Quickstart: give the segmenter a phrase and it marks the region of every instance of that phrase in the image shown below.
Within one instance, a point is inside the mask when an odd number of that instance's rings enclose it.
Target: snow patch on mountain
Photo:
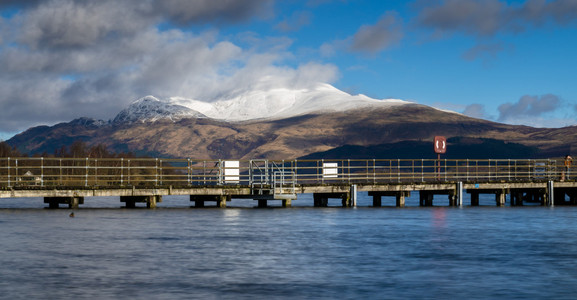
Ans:
[[[351,95],[328,84],[318,84],[310,88],[293,90],[295,89],[278,88],[262,90],[236,91],[229,96],[225,95],[219,101],[207,102],[180,97],[176,97],[160,100],[152,96],[148,96],[135,101],[126,109],[120,112],[112,123],[142,121],[155,121],[161,119],[167,119],[176,120],[184,118],[209,118],[227,121],[244,121],[262,119],[279,119],[314,113],[337,112],[365,108],[376,108],[397,106],[412,103],[403,100],[391,99],[378,100],[362,95]]]
[[[206,116],[201,113],[190,108],[158,99],[153,96],[146,96],[131,103],[129,107],[123,110],[116,116],[112,122],[116,124],[121,123],[126,123],[150,121],[154,122],[161,119],[168,119],[174,121],[184,118],[206,118]]]
[[[240,93],[230,98],[210,103],[179,97],[168,98],[170,102],[198,111],[210,118],[231,121],[243,121],[259,119],[277,119],[315,113],[346,111],[356,109],[371,107],[389,107],[411,103],[401,100],[393,99],[379,100],[370,98],[364,95],[351,95],[328,84],[318,84],[312,88],[295,90],[280,88],[265,90],[256,90]]]

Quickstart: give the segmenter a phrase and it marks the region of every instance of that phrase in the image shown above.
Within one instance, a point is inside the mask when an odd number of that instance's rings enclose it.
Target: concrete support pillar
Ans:
[[[49,208],[52,209],[58,209],[59,207],[59,203],[57,202],[49,202],[48,205],[49,203]]]
[[[458,182],[456,188],[457,205],[462,207],[463,205],[463,184],[462,182]]]
[[[84,204],[84,197],[45,197],[43,202],[49,204],[49,208],[54,209],[59,208],[60,203],[61,204],[67,204],[69,208],[73,209],[78,208],[80,204]]]
[[[217,207],[221,208],[225,208],[226,206],[226,202],[231,200],[231,196],[227,195],[190,195],[190,200],[191,202],[195,201],[195,208],[201,208],[205,207],[207,201],[208,202],[215,202]]]
[[[125,204],[125,208],[135,208],[136,206],[136,202],[131,200],[126,200],[128,201],[124,201]],[[121,201],[122,203],[122,200]]]
[[[523,206],[523,192],[513,190],[513,191],[510,192],[510,200],[511,206]]]
[[[577,193],[573,192],[572,193],[568,193],[569,198],[570,200],[570,204],[573,205],[577,205]]]
[[[162,202],[162,196],[160,195],[154,195],[152,196],[147,196],[146,202],[147,204],[147,208],[155,208],[157,207],[157,203]]]
[[[258,202],[258,207],[261,208],[266,208],[268,207],[267,200],[261,199],[259,199]]]
[[[471,192],[470,196],[471,198],[471,206],[479,206],[479,193],[477,192]]]
[[[548,181],[547,185],[546,196],[547,199],[546,200],[547,205],[552,206],[554,206],[555,199],[554,198],[554,185],[553,181]]]
[[[553,193],[554,195],[554,204],[557,205],[563,205],[570,204],[566,202],[566,192],[565,190],[556,188]]]
[[[342,201],[342,206],[345,207],[351,207],[353,206],[353,202],[350,193],[343,193],[341,197]]]
[[[314,207],[327,207],[328,205],[328,197],[322,194],[313,194],[314,202]]]
[[[343,207],[350,207],[352,204],[351,198],[351,194],[348,192],[339,192],[337,193],[315,193],[313,194],[314,204],[315,207],[327,207],[328,205],[328,199],[331,198],[341,198]]]
[[[496,203],[497,206],[505,206],[506,200],[506,192],[504,191],[497,191],[495,195]]]
[[[351,203],[350,204],[352,207],[356,207],[357,205],[357,185],[351,185],[350,190],[350,199]]]
[[[140,203],[146,203],[148,209],[149,208],[156,208],[158,203],[162,202],[162,196],[160,195],[151,195],[147,196],[122,196],[120,197],[120,201],[125,203],[125,207],[128,208],[135,208],[137,202]]]
[[[449,206],[454,207],[455,205],[456,207],[458,203],[457,196],[455,194],[451,193],[448,196],[449,202]]]
[[[405,199],[406,197],[410,197],[410,191],[372,191],[374,192],[369,192],[368,195],[373,197],[373,206],[376,207],[381,207],[382,205],[382,197],[385,196],[391,197],[391,196],[396,198],[396,206],[399,207],[404,207],[405,205]]]
[[[217,207],[222,208],[226,208],[227,202],[227,201],[231,201],[231,196],[227,195],[220,195],[218,198],[217,203]]]
[[[396,206],[399,207],[405,207],[405,197],[410,197],[410,192],[400,192],[396,194]]]
[[[571,205],[577,205],[577,189],[573,188],[563,189],[563,199],[565,202],[566,197],[568,198],[569,202],[566,202],[566,204]]]
[[[381,207],[382,205],[382,199],[381,195],[375,194],[373,194],[373,207]]]
[[[433,206],[433,200],[434,194],[426,191],[419,191],[420,199],[420,206]]]
[[[328,205],[328,198],[322,197],[318,197],[320,198],[315,199],[315,207],[327,207]]]
[[[287,200],[282,200],[282,207],[283,207],[287,208],[292,206],[292,200],[290,199],[285,199]]]
[[[538,203],[539,201],[542,206],[547,206],[547,192],[545,188],[545,190],[541,190],[541,189],[534,193],[534,200],[535,198]]]

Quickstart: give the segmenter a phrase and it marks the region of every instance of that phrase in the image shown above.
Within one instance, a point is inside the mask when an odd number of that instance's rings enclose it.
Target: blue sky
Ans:
[[[575,76],[577,59],[577,0],[539,0],[517,1],[480,0],[411,1],[327,0],[213,0],[209,1],[163,0],[87,1],[73,0],[25,1],[5,0],[0,3],[0,138],[5,139],[32,126],[68,121],[82,116],[109,120],[132,101],[147,95],[162,97],[180,96],[211,102],[242,89],[261,86],[299,88],[316,81],[326,82],[352,94],[364,94],[374,98],[396,98],[450,110],[493,121],[542,127],[557,127],[577,124],[577,86]]]

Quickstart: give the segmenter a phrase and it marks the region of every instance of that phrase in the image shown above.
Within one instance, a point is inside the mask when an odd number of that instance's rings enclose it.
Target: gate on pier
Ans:
[[[296,175],[292,166],[285,166],[285,162],[277,162],[266,160],[251,160],[249,168],[249,179],[251,188],[253,195],[268,196],[272,199],[296,198],[295,186],[296,184]]]

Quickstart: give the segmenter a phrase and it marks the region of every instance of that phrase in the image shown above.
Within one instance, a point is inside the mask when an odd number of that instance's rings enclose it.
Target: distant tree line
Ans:
[[[45,153],[30,155],[21,152],[4,141],[0,141],[0,158],[13,158],[12,160],[0,159],[0,184],[9,182],[9,177],[13,185],[32,185],[83,186],[87,184],[101,186],[140,185],[151,185],[157,182],[157,178],[167,178],[177,176],[176,172],[171,169],[171,165],[166,163],[162,166],[159,173],[157,160],[130,160],[137,157],[133,152],[115,153],[102,144],[88,146],[84,141],[78,140],[68,146],[64,145],[55,150],[53,154]],[[71,160],[61,160],[57,159],[45,160],[40,164],[40,160],[20,160],[16,159],[29,157],[60,158],[76,158]],[[122,161],[118,158],[124,158],[129,160]]]
[[[88,146],[85,141],[77,140],[69,146],[64,145],[55,150],[53,154],[45,153],[31,155],[35,157],[46,157],[69,158],[86,158],[84,157],[93,158],[134,158],[137,156],[132,152],[126,152],[116,153],[108,150],[108,148],[103,144],[99,144],[92,146]],[[0,157],[29,157],[30,155],[21,152],[4,141],[0,141]]]
[[[0,157],[20,157],[23,155],[14,147],[12,147],[5,142],[1,140],[0,145]]]

